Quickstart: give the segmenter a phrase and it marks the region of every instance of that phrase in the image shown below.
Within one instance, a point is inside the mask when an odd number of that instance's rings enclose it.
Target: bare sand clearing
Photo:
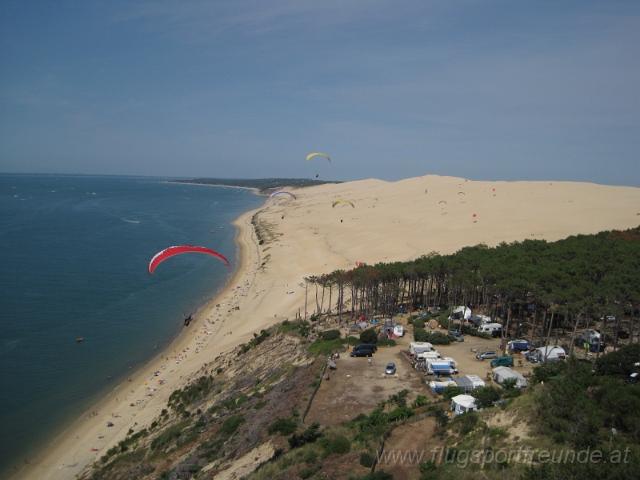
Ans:
[[[489,245],[525,239],[560,239],[573,234],[634,227],[640,224],[640,189],[571,182],[481,182],[449,177],[427,176],[390,183],[377,180],[367,180],[295,190],[297,200],[268,200],[257,216],[265,242],[259,246],[251,224],[252,211],[236,220],[242,261],[235,276],[223,292],[198,312],[195,321],[169,348],[87,411],[17,473],[15,477],[45,479],[72,478],[123,438],[134,422],[136,431],[149,424],[165,406],[170,393],[198,374],[201,367],[222,352],[248,340],[253,332],[304,311],[304,277],[354,266],[356,262],[407,260],[434,251],[450,253],[464,246],[484,243]],[[332,208],[332,202],[340,197],[354,202],[355,209],[346,203]]]

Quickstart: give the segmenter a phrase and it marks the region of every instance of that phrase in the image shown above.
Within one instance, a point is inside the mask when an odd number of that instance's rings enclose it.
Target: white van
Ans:
[[[433,347],[431,343],[427,342],[412,342],[411,341],[409,350],[410,354],[415,356],[416,355],[425,352],[429,352],[433,350]]]
[[[497,334],[497,333],[501,332],[502,328],[502,325],[498,323],[487,323],[489,324],[484,324],[479,326],[478,328],[478,332],[483,333],[487,333],[493,335]]]
[[[421,360],[429,361],[433,360],[437,360],[441,358],[439,352],[435,351],[431,351],[429,352],[422,352],[416,355],[416,359]]]

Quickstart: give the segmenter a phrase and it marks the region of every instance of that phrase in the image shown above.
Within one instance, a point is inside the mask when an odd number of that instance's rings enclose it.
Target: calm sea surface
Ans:
[[[147,272],[147,263],[155,252],[169,245],[185,243],[209,246],[223,253],[235,263],[234,227],[229,223],[244,211],[258,207],[263,200],[247,190],[172,184],[153,178],[0,175],[0,470],[24,460],[29,452],[66,421],[73,419],[103,392],[169,343],[181,331],[183,317],[193,311],[224,285],[231,273],[218,261],[204,255],[182,255],[163,263],[151,277]],[[76,343],[76,337],[84,337],[83,343]]]

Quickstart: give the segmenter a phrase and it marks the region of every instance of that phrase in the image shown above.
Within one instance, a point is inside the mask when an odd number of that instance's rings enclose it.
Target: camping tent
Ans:
[[[476,388],[483,387],[485,386],[485,382],[477,375],[465,375],[454,379],[456,385],[465,391],[466,393],[470,392]]]
[[[538,362],[555,361],[564,360],[566,357],[566,352],[562,347],[558,346],[547,346],[537,348],[530,356]]]
[[[581,343],[585,342],[592,343],[596,343],[601,341],[601,334],[597,330],[591,329],[587,329],[580,333],[577,337]]]
[[[456,396],[452,398],[451,409],[454,413],[454,415],[459,415],[471,411],[477,410],[476,400],[473,396],[465,394],[461,394]]]
[[[435,393],[442,393],[446,387],[451,386],[456,386],[456,382],[450,377],[445,377],[436,381],[432,381],[428,382],[429,388]]]
[[[521,388],[525,388],[528,383],[524,376],[518,372],[508,367],[500,366],[492,370],[493,374],[493,378],[495,382],[499,384],[503,384],[506,380],[514,379],[516,383],[516,387]]]

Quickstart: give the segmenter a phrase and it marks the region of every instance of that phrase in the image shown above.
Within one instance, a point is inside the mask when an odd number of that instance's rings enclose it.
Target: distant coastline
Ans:
[[[333,181],[315,180],[300,178],[275,178],[253,179],[234,179],[212,178],[194,178],[192,179],[182,179],[168,180],[167,183],[177,183],[184,184],[242,188],[252,190],[260,194],[265,194],[272,190],[286,186],[301,188],[329,184],[343,183],[339,181]]]

